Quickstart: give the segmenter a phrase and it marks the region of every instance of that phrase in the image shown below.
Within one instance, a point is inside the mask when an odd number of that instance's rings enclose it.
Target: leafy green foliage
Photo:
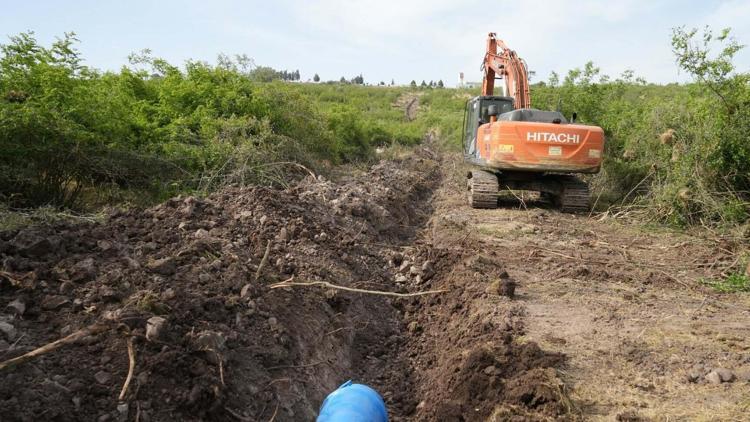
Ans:
[[[750,292],[750,277],[744,274],[736,274],[730,274],[727,278],[716,280],[705,280],[702,282],[719,292],[726,293]]]
[[[677,65],[695,78],[695,82],[685,85],[650,85],[629,71],[613,81],[591,63],[569,72],[560,84],[560,77],[553,73],[547,83],[538,83],[531,88],[536,108],[559,109],[569,117],[575,110],[581,122],[602,126],[607,137],[607,149],[602,173],[593,180],[599,207],[627,205],[643,207],[652,218],[678,225],[701,224],[735,224],[747,221],[750,185],[750,143],[746,140],[750,129],[750,74],[737,72],[732,63],[733,56],[743,47],[729,37],[729,30],[723,30],[717,37],[707,28],[697,41],[699,31],[676,28],[673,32],[672,43]],[[718,45],[720,50],[714,55],[711,50]]]
[[[31,32],[12,37],[9,43],[0,47],[0,194],[11,207],[47,204],[68,206],[126,200],[122,192],[140,192],[135,195],[155,200],[183,191],[210,190],[227,183],[284,183],[296,174],[306,174],[298,166],[278,164],[292,162],[323,172],[327,164],[371,159],[375,147],[398,143],[412,144],[422,139],[418,125],[407,125],[402,111],[391,106],[403,90],[354,86],[288,84],[277,79],[299,79],[299,72],[281,72],[257,66],[247,56],[220,56],[217,65],[190,61],[181,69],[151,55],[148,49],[131,57],[131,65],[116,73],[102,73],[82,65],[71,33],[48,48],[38,44]]]

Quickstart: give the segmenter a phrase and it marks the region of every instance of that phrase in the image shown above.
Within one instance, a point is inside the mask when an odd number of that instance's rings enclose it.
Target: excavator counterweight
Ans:
[[[467,185],[470,206],[477,208],[496,208],[500,191],[509,189],[537,191],[560,207],[565,212],[580,212],[589,210],[589,192],[587,183],[576,177],[573,173],[597,173],[601,165],[605,134],[600,127],[576,124],[574,115],[570,123],[561,112],[532,109],[526,63],[501,40],[497,39],[494,33],[489,33],[482,69],[484,73],[481,95],[470,99],[466,105],[463,130],[465,160],[477,168],[469,172]],[[497,78],[505,80],[506,96],[494,96],[494,85]]]

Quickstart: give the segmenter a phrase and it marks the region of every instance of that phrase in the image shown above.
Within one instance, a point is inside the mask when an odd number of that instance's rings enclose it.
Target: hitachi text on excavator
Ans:
[[[481,95],[470,99],[466,105],[463,128],[464,159],[475,167],[468,174],[468,203],[475,208],[497,208],[499,193],[504,190],[518,190],[537,191],[565,212],[581,212],[590,210],[589,185],[573,174],[580,173],[596,173],[600,170],[604,143],[604,133],[600,127],[576,124],[575,112],[570,122],[559,111],[544,111],[531,108],[527,64],[497,36],[490,32],[482,68],[484,74]],[[506,96],[494,96],[495,79],[504,79]]]

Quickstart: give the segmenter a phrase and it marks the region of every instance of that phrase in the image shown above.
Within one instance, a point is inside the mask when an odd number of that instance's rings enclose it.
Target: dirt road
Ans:
[[[113,213],[104,224],[61,224],[0,234],[3,269],[0,278],[0,361],[15,357],[96,323],[105,330],[11,368],[0,369],[0,421],[65,420],[183,420],[296,421],[313,419],[324,396],[348,378],[370,384],[383,394],[394,421],[607,420],[742,420],[748,411],[750,363],[750,301],[746,295],[717,295],[697,282],[722,270],[722,253],[736,245],[582,216],[571,216],[511,197],[500,210],[470,210],[465,204],[461,167],[455,157],[442,158],[426,147],[403,159],[381,162],[367,171],[333,182],[313,177],[285,191],[262,188],[232,188],[205,198],[176,198],[149,210]],[[356,293],[316,286],[282,284],[320,281],[370,292]],[[134,346],[133,378],[126,388],[129,340]],[[381,296],[372,292],[433,293],[409,297]]]

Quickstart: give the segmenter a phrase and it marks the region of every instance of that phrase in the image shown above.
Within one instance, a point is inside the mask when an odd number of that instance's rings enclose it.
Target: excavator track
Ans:
[[[499,184],[497,176],[493,173],[487,171],[477,170],[472,170],[467,183],[469,204],[474,208],[487,209],[495,209],[498,205],[498,200]]]
[[[562,186],[560,194],[556,199],[557,204],[562,212],[571,213],[581,213],[590,211],[590,196],[588,184],[574,176],[562,176],[559,180]]]

